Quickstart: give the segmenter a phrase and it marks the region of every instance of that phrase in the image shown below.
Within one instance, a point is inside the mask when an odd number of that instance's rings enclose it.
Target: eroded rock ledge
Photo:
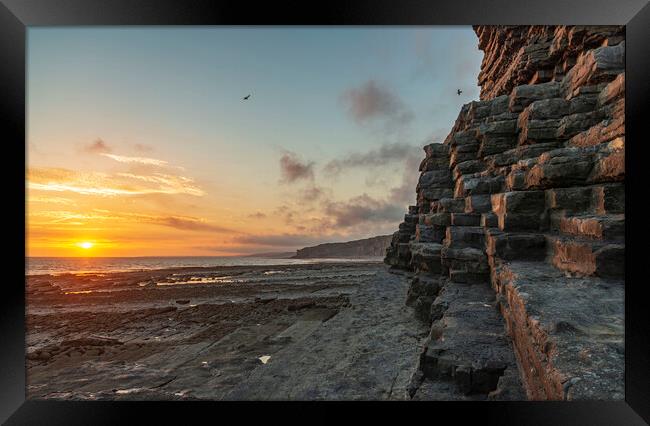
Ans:
[[[624,62],[624,28],[604,26],[476,26],[475,30],[484,56],[478,80],[481,87],[481,100],[465,104],[445,141],[425,146],[415,206],[411,206],[388,248],[385,262],[395,268],[415,272],[406,302],[415,308],[416,317],[431,324],[429,339],[422,352],[418,377],[411,393],[413,398],[574,399],[624,399],[624,351],[623,336],[625,221],[624,215],[625,85]]]

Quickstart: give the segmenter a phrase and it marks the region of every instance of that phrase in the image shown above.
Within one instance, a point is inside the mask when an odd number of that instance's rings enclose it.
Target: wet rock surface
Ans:
[[[389,274],[380,263],[352,263],[269,267],[200,268],[144,272],[30,277],[28,281],[27,388],[29,398],[87,400],[202,399],[404,399],[408,397],[405,389],[417,365],[420,343],[428,331],[413,317],[412,309],[404,305],[408,286],[403,275]]]
[[[294,342],[275,354],[263,368],[257,368],[231,391],[225,395],[224,399],[283,400],[355,400],[410,399],[407,388],[416,372],[419,349],[428,329],[413,318],[413,311],[404,305],[408,284],[401,275],[391,274],[384,270],[378,270],[373,279],[359,283],[358,291],[349,296],[349,306],[301,340]]]

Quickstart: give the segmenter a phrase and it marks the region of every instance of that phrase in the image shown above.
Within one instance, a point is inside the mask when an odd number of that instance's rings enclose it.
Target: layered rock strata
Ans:
[[[425,389],[440,389],[433,381],[449,382],[457,395],[509,399],[622,399],[624,362],[623,319],[625,228],[624,34],[622,27],[534,26],[476,26],[475,31],[484,54],[480,75],[481,100],[464,105],[449,136],[441,143],[427,144],[416,191],[418,203],[410,208],[387,250],[386,264],[414,272],[406,302],[421,320],[431,323],[431,334],[422,354],[419,383],[412,395],[422,398]]]

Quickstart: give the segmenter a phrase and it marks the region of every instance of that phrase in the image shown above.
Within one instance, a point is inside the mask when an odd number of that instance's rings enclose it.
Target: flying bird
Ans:
[[[462,92],[462,90],[458,89],[457,88],[457,93],[459,96]]]
[[[249,99],[251,95],[249,94],[241,99],[246,100],[248,100]]]

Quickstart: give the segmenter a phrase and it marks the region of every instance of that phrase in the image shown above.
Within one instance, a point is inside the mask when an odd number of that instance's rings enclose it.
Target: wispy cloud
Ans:
[[[325,239],[321,237],[313,235],[295,234],[285,233],[283,234],[255,235],[244,235],[233,238],[233,242],[241,244],[251,244],[267,246],[294,247],[299,247],[316,244],[331,240],[336,240],[336,238],[329,237]]]
[[[289,246],[273,246],[249,244],[231,244],[227,245],[203,245],[195,246],[192,248],[213,254],[232,255],[249,255],[263,253],[280,253],[289,255],[294,253],[295,249]],[[301,248],[304,246],[300,245],[295,248]]]
[[[350,227],[369,222],[378,223],[395,222],[405,213],[402,205],[391,203],[385,200],[379,200],[364,194],[343,202],[329,202],[325,207],[325,212],[333,221],[334,225],[341,227]]]
[[[37,196],[29,196],[29,203],[43,203],[56,204],[67,205],[74,204],[72,200],[62,197]]]
[[[257,219],[263,219],[267,217],[268,216],[264,213],[257,211],[259,212],[252,213],[247,215],[248,218]]]
[[[325,197],[327,191],[325,188],[318,186],[312,184],[312,185],[300,191],[301,196],[303,201],[308,202],[313,202]]]
[[[221,233],[234,233],[235,231],[229,228],[213,224],[202,218],[179,215],[166,215],[144,214],[117,212],[113,212],[106,210],[94,209],[96,210],[88,212],[62,211],[41,211],[30,214],[30,222],[36,225],[41,224],[56,224],[60,225],[85,226],[104,222],[115,223],[133,223],[158,225],[181,230],[214,232]]]
[[[204,191],[195,184],[194,180],[188,177],[166,174],[138,175],[126,173],[119,173],[114,175],[98,172],[80,172],[59,168],[29,168],[27,176],[27,184],[29,189],[45,191],[70,192],[86,195],[115,196],[126,195],[165,194],[184,194],[198,196],[204,195]]]
[[[37,219],[45,219],[45,223],[54,224],[82,225],[90,221],[102,221],[120,219],[117,215],[106,214],[106,212],[87,212],[83,213],[71,211],[53,210],[49,211],[42,211],[30,213],[30,221]]]
[[[406,158],[404,162],[401,184],[390,189],[388,199],[391,203],[395,203],[404,206],[413,203],[416,197],[415,191],[419,176],[419,166],[424,155],[417,156],[413,155]]]
[[[144,157],[137,157],[118,155],[106,153],[99,154],[122,163],[135,163],[148,165],[161,166],[167,166],[169,162],[162,160]]]
[[[83,150],[85,152],[93,154],[106,154],[112,152],[112,149],[103,139],[99,138],[94,141],[88,144],[84,145]]]
[[[284,183],[292,183],[301,180],[313,180],[314,176],[313,168],[315,163],[302,161],[295,153],[287,151],[280,158],[281,181]]]
[[[352,88],[343,92],[340,99],[347,109],[348,114],[359,124],[363,124],[378,119],[384,120],[387,126],[387,130],[391,130],[409,123],[415,118],[415,114],[404,104],[398,95],[394,93],[387,87],[378,83],[373,80],[369,80],[359,87]]]
[[[150,183],[159,184],[164,187],[174,187],[183,186],[187,188],[192,186],[195,181],[191,178],[178,175],[173,175],[161,173],[154,173],[151,175],[142,175],[131,173],[117,173],[117,176],[138,180]],[[202,191],[196,189],[198,188],[193,188],[192,195],[203,195]]]
[[[137,143],[133,145],[133,148],[138,152],[146,153],[154,151],[154,150],[153,146],[146,144],[141,143]]]
[[[365,152],[354,152],[333,160],[326,164],[324,168],[325,173],[329,175],[337,175],[346,169],[362,167],[373,167],[384,166],[388,164],[402,161],[411,156],[421,156],[421,148],[412,145],[401,143],[394,143],[390,144],[385,144],[376,149]]]
[[[153,216],[139,215],[137,216],[142,222],[164,226],[181,230],[199,231],[203,231],[225,233],[229,233],[236,232],[229,228],[216,225],[207,222],[203,219],[183,216]]]

